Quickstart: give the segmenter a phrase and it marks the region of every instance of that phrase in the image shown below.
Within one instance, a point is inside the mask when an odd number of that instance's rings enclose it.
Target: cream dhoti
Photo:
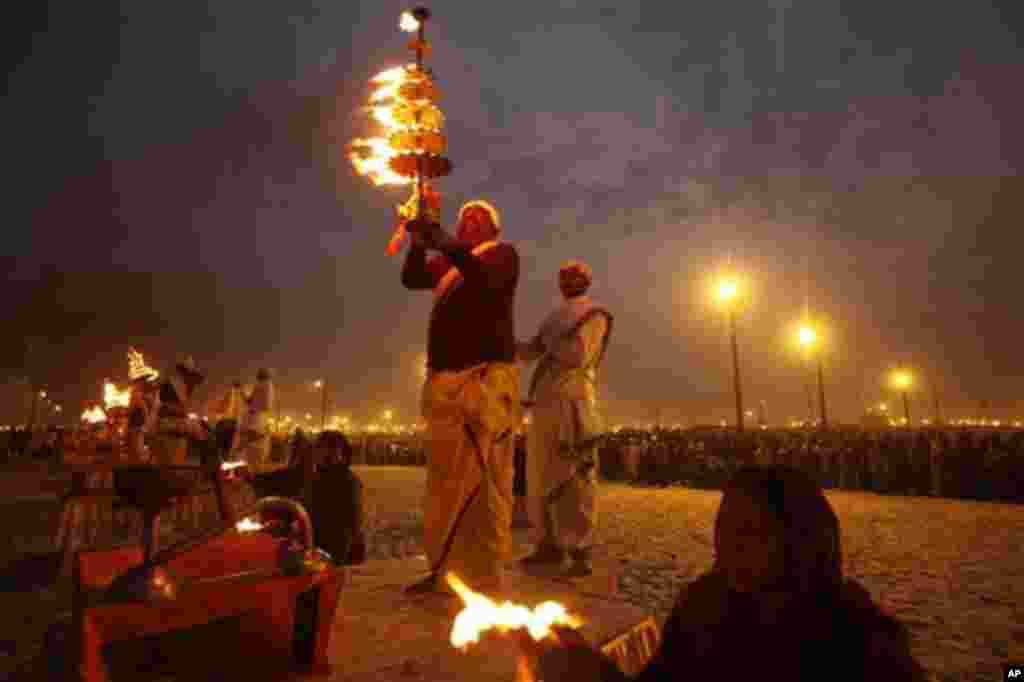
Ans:
[[[597,438],[604,430],[597,406],[596,372],[610,336],[611,316],[584,297],[567,302],[546,321],[539,334],[545,353],[531,383],[532,415],[527,438],[527,508],[533,528],[533,540],[540,546],[553,546],[572,552],[586,551],[592,544],[598,517],[597,500]]]
[[[518,396],[520,368],[510,363],[486,363],[465,370],[431,372],[425,384],[422,399],[422,409],[427,428],[428,459],[424,525],[424,545],[434,576],[451,570],[475,589],[492,590],[502,588],[502,566],[510,551],[514,442],[514,431],[521,418]]]

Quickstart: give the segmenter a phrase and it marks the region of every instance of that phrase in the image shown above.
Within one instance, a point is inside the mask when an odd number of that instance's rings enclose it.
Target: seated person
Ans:
[[[311,488],[310,512],[314,527],[314,535],[317,546],[328,552],[337,564],[360,564],[366,559],[364,492],[363,482],[351,471],[352,448],[344,434],[336,431],[326,431],[320,434],[316,444],[314,463],[316,473]]]
[[[313,444],[299,430],[291,446],[291,452],[285,467],[265,470],[252,475],[251,481],[259,497],[274,496],[288,497],[300,501],[308,509],[310,502],[310,486],[315,475],[314,452]]]
[[[820,489],[806,474],[788,467],[769,468],[747,467],[739,470],[725,487],[715,526],[715,562],[713,568],[683,589],[666,624],[658,652],[635,680],[683,680],[744,679],[750,674],[767,679],[794,680],[827,679],[924,682],[926,675],[910,653],[908,633],[901,624],[881,611],[861,585],[843,577],[838,520]],[[557,628],[557,641],[535,642],[524,634],[518,641],[537,671],[537,680],[627,680],[624,674],[573,630]]]

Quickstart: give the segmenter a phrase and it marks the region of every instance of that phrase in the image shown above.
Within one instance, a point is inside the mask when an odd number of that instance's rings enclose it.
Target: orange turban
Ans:
[[[585,293],[589,288],[593,279],[592,269],[585,262],[573,260],[564,262],[561,266],[559,272],[559,278],[561,287],[567,296],[576,296]]]

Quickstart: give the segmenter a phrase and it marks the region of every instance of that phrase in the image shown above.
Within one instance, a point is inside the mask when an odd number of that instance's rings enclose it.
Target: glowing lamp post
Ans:
[[[38,415],[39,401],[47,399],[47,392],[44,390],[40,390],[33,393],[33,397],[29,427],[29,431],[34,431]]]
[[[321,393],[321,413],[320,428],[321,432],[324,430],[327,410],[327,403],[326,382],[320,378],[313,383],[314,388],[319,390]]]
[[[733,367],[734,390],[737,431],[744,431],[744,416],[741,381],[739,365],[735,313],[739,289],[737,281],[731,277],[719,281],[716,292],[716,297],[719,303],[727,312],[729,323],[731,350]]]
[[[908,393],[913,384],[913,375],[907,370],[897,370],[890,376],[890,382],[892,387],[901,393],[904,409],[904,418],[908,429],[911,424],[910,415]]]
[[[817,362],[817,378],[818,396],[820,419],[820,426],[827,429],[827,415],[823,376],[823,367],[822,354],[818,348],[819,344],[819,337],[818,333],[814,327],[804,323],[798,330],[798,343],[804,350],[808,357],[817,350],[816,356]]]

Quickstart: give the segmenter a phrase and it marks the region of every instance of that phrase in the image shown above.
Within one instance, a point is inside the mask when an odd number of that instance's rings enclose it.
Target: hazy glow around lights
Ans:
[[[801,326],[798,332],[798,340],[801,346],[806,347],[811,347],[816,343],[818,338],[817,333],[812,327],[806,326]]]

